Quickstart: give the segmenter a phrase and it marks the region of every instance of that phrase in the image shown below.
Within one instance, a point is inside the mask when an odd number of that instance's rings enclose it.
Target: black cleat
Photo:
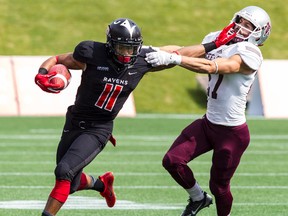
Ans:
[[[185,209],[181,215],[182,216],[194,216],[202,209],[206,207],[210,207],[208,206],[213,203],[212,201],[212,197],[205,192],[204,193],[204,197],[203,199],[199,201],[194,201],[194,203],[190,197],[188,201],[189,202]]]

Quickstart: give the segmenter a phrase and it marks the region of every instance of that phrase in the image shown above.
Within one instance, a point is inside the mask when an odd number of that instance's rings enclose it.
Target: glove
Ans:
[[[146,54],[146,56],[145,60],[154,67],[160,66],[163,65],[175,64],[178,65],[181,63],[181,59],[182,59],[181,55],[178,55],[174,53],[170,53],[163,51],[160,51],[156,52],[151,52]]]
[[[61,86],[57,84],[54,84],[50,83],[50,79],[57,74],[57,72],[53,72],[49,74],[42,74],[38,73],[35,77],[35,82],[43,91],[51,93],[56,93],[56,94],[60,92],[60,90],[56,90],[53,88],[58,88]]]
[[[236,34],[236,32],[234,30],[235,23],[233,22],[227,26],[222,30],[218,36],[214,41],[215,44],[217,48],[221,46],[221,45],[225,45],[226,44],[234,38],[235,38]]]

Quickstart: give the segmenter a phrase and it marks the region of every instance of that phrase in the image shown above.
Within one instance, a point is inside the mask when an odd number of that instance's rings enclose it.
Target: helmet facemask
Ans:
[[[140,51],[142,43],[135,43],[137,42],[129,43],[125,43],[113,40],[112,39],[110,48],[113,55],[113,58],[117,63],[125,65],[129,65],[134,63]]]
[[[236,32],[236,36],[234,40],[234,42],[249,41],[249,38],[259,38],[261,35],[261,29],[256,27],[249,21],[253,26],[253,30],[250,29],[252,28],[245,27],[245,26],[241,24],[240,19],[241,21],[242,17],[240,17],[236,19],[237,21],[235,23],[234,32]],[[245,19],[244,17],[243,19]]]

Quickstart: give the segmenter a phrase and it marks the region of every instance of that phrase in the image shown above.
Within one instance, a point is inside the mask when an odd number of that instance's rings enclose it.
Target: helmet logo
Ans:
[[[127,19],[122,23],[120,25],[125,27],[128,31],[130,35],[130,38],[132,38],[134,29],[136,26],[136,25],[131,26],[129,21]]]
[[[270,23],[269,22],[265,25],[264,30],[264,36],[269,36],[270,35],[271,27]]]

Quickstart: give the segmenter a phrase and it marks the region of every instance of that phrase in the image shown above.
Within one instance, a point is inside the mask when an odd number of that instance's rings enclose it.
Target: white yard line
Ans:
[[[139,203],[131,201],[123,200],[118,200],[113,208],[108,208],[105,201],[103,199],[99,199],[95,197],[71,196],[69,196],[68,200],[64,205],[62,209],[97,209],[97,210],[101,209],[118,210],[143,210],[141,209],[150,210],[172,210],[183,209],[186,203],[164,203],[166,204],[160,203]],[[12,200],[8,201],[0,201],[0,209],[38,209],[40,210],[44,208],[46,201],[42,200]],[[250,203],[233,203],[233,205],[240,206],[288,206],[288,203],[271,203],[273,202],[265,203],[254,203],[248,202]]]
[[[62,209],[98,209],[96,210],[103,209],[112,209],[107,207],[105,200],[94,197],[71,196],[70,195],[67,201],[64,205]],[[177,209],[181,209],[184,207],[168,204],[142,204],[130,201],[124,200],[118,200],[112,210],[124,210],[122,209],[135,210],[145,209],[162,210],[164,209],[169,210]],[[45,205],[46,201],[34,200],[13,200],[11,201],[0,201],[0,209],[43,209]]]

